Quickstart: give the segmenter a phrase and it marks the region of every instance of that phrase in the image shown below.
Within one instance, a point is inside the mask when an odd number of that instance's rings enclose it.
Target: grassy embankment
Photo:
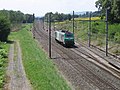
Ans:
[[[22,56],[25,69],[27,76],[31,83],[34,89],[35,90],[70,90],[69,86],[67,85],[65,80],[63,80],[63,79],[59,74],[55,66],[51,60],[49,60],[47,56],[39,46],[37,42],[32,38],[32,35],[30,31],[29,31],[31,26],[29,25],[24,25],[20,31],[16,32],[12,32],[10,36],[10,40],[18,40],[20,43],[20,45],[22,49]]]
[[[92,20],[91,23],[91,44],[99,47],[104,49],[105,47],[105,22],[100,20],[100,18],[98,17],[92,17],[91,20]],[[120,29],[120,24],[110,24],[109,22],[109,29],[108,33],[109,39],[109,51],[115,54],[120,55],[120,32],[119,27]],[[87,20],[89,20],[89,18],[75,18],[75,34],[76,40],[79,40],[85,43],[89,42],[88,41],[88,37],[89,23]],[[62,22],[57,23],[59,22],[57,22],[55,23],[56,29],[64,29],[68,30],[72,32],[72,21],[66,21]]]

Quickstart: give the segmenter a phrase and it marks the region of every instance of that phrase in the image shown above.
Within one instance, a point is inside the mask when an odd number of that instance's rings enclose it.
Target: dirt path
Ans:
[[[8,66],[7,73],[8,80],[6,85],[5,86],[5,90],[32,90],[32,88],[29,81],[28,80],[26,76],[22,61],[22,56],[20,47],[19,42],[15,42],[13,45],[12,43],[10,47],[9,58],[9,62]]]

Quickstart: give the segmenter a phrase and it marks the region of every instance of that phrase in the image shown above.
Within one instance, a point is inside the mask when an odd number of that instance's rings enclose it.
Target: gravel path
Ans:
[[[9,54],[9,62],[7,72],[7,81],[8,79],[6,86],[5,84],[5,88],[3,89],[8,90],[32,90],[32,88],[29,81],[26,76],[22,61],[22,55],[20,47],[19,42],[16,41],[14,44],[11,44]]]

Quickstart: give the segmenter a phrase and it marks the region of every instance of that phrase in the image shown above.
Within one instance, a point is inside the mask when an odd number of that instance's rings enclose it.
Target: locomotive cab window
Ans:
[[[66,37],[73,37],[73,35],[71,34],[66,34]]]
[[[55,37],[57,37],[57,32],[55,32]]]

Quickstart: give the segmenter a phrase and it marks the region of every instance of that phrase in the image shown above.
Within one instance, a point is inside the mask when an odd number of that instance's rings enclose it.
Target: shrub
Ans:
[[[5,49],[0,49],[0,54],[2,57],[3,58],[7,58],[7,53]]]
[[[120,33],[118,32],[116,32],[114,36],[114,40],[118,43],[120,43]]]
[[[2,86],[3,88],[4,76],[4,72],[6,59],[4,58],[7,58],[7,51],[6,53],[5,49],[0,49],[0,90],[1,90]]]

